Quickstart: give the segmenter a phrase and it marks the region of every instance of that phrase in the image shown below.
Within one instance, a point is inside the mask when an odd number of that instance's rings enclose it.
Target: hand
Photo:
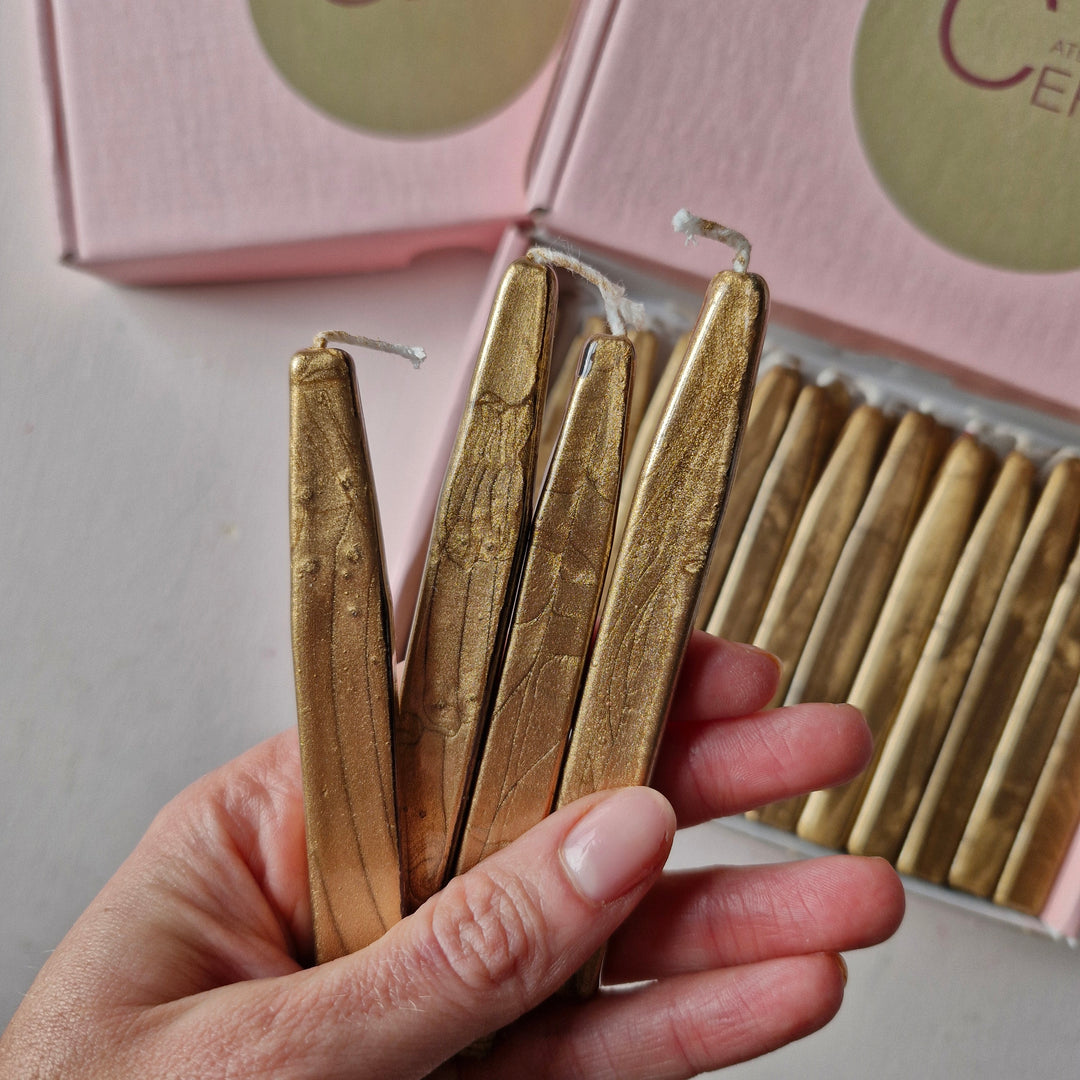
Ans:
[[[368,949],[317,968],[303,967],[312,949],[297,743],[293,731],[277,736],[189,787],[160,813],[142,841],[52,954],[0,1042],[0,1074],[10,1077],[350,1078],[420,1077],[440,1067],[439,1077],[685,1077],[765,1052],[824,1025],[840,1005],[845,977],[837,951],[876,943],[894,932],[903,912],[903,889],[886,863],[840,856],[787,865],[660,874],[675,828],[844,780],[863,768],[871,749],[862,717],[848,706],[802,705],[754,715],[772,696],[778,672],[770,656],[697,634],[688,653],[655,782],[661,792],[635,787],[585,798],[559,812],[446,888]],[[612,934],[604,983],[649,982],[583,1003],[548,997]],[[487,1058],[448,1060],[480,1036],[503,1029]]]

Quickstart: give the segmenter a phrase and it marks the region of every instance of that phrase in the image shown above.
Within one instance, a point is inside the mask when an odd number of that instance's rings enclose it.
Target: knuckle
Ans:
[[[503,992],[516,989],[524,997],[546,963],[542,913],[538,904],[519,879],[500,880],[479,867],[468,874],[453,880],[446,888],[432,916],[431,941],[438,963],[450,977],[468,991],[483,993],[499,987]]]

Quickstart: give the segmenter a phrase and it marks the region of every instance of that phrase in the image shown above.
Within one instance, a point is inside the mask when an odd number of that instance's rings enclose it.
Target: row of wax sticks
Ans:
[[[1080,818],[1080,461],[1063,453],[1041,469],[1016,449],[1001,458],[970,434],[953,432],[928,414],[856,404],[842,380],[816,386],[782,363],[764,372],[756,389],[737,472],[699,608],[698,625],[721,636],[752,643],[779,656],[784,671],[773,705],[810,701],[848,701],[862,709],[875,739],[874,757],[866,773],[846,785],[768,806],[750,816],[822,846],[889,858],[902,872],[949,885],[1031,914],[1041,911]]]

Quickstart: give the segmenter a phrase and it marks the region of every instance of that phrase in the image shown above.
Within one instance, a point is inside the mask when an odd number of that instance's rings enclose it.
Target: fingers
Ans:
[[[712,869],[665,875],[625,922],[610,943],[604,966],[604,983],[630,982],[741,965],[787,956],[863,948],[883,941],[898,928],[904,912],[904,891],[897,875],[884,860],[838,856],[767,866]]]
[[[497,1042],[492,1055],[482,1062],[460,1064],[457,1075],[463,1080],[511,1075],[542,1079],[584,1075],[593,1080],[679,1080],[767,1052],[818,1029],[833,1018],[842,1000],[845,975],[835,954],[820,954],[769,961],[742,968],[674,978],[636,990],[604,996],[573,1011],[560,1004],[540,1011]]]
[[[726,641],[695,630],[689,642],[673,700],[672,719],[676,721],[700,721],[747,715],[765,708],[773,697],[780,677],[780,664],[775,657],[752,646]]]
[[[652,784],[672,801],[681,827],[744,811],[789,796],[842,783],[857,775],[869,761],[872,750],[871,735],[859,711],[848,705],[801,704],[737,719],[668,726]]]
[[[647,788],[628,788],[583,799],[543,822],[518,841],[452,882],[415,913],[366,950],[289,978],[224,988],[205,1001],[220,1014],[226,994],[233,1036],[265,1059],[253,1074],[272,1076],[288,1061],[291,1076],[331,1077],[360,1075],[371,1076],[422,1075],[480,1037],[504,1026],[554,993],[614,930],[658,877],[675,832],[675,815],[661,795]]]

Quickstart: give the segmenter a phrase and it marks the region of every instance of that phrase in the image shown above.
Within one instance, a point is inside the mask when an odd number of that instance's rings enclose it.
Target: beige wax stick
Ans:
[[[634,349],[634,368],[632,393],[627,415],[626,436],[624,453],[628,456],[640,428],[651,397],[657,373],[659,350],[659,343],[654,332],[647,330],[630,330],[627,335]]]
[[[892,436],[867,495],[842,550],[791,681],[785,703],[792,704],[802,701],[845,702],[912,527],[922,509],[948,436],[929,416],[913,412],[904,415]]]
[[[626,417],[634,351],[627,337],[596,337],[586,345],[585,364],[572,397],[538,505],[494,705],[485,738],[455,872],[462,873],[527,830],[550,812],[605,577],[618,499]]]
[[[549,463],[581,365],[585,345],[593,336],[607,333],[607,325],[601,316],[591,316],[586,319],[581,333],[575,335],[568,347],[561,366],[552,378],[544,409],[537,455],[537,476],[542,477]]]
[[[956,569],[889,734],[847,843],[852,853],[896,859],[923,792],[1029,516],[1035,475],[1034,465],[1020,453],[1011,452],[1005,460]]]
[[[393,699],[391,618],[376,501],[362,419],[349,357],[338,349],[314,348],[295,354],[290,379],[290,521],[292,584],[292,634],[308,860],[316,960],[321,963],[365,947],[401,918],[402,907],[396,831],[391,736]]]
[[[705,627],[709,633],[735,641],[751,641],[765,607],[793,533],[835,441],[850,399],[839,382],[825,387],[810,385],[801,389],[782,436],[770,460],[736,546],[726,576]]]
[[[1045,764],[994,893],[994,902],[1034,915],[1042,912],[1080,822],[1080,682],[1070,697]]]
[[[893,425],[890,419],[874,406],[862,405],[851,414],[800,521],[754,639],[754,644],[776,655],[782,662],[782,672],[773,704],[782,703],[843,548],[865,499]],[[754,816],[773,827],[794,831],[805,800],[795,797],[769,805]]]
[[[524,257],[509,265],[495,300],[437,508],[402,679],[400,712],[394,742],[400,840],[407,911],[415,908],[441,887],[449,872],[495,678],[495,666],[509,618],[515,581],[521,565],[531,508],[539,426],[548,375],[557,293],[555,273]]]
[[[938,883],[944,882],[1007,716],[1015,698],[1073,548],[1080,512],[1080,460],[1066,459],[1053,468],[1007,576],[968,679],[896,864],[900,870]]]
[[[783,434],[801,385],[801,380],[793,369],[777,365],[761,376],[755,389],[735,475],[724,518],[702,588],[697,624],[702,629],[706,625],[769,463]]]
[[[984,897],[991,894],[1002,871],[1030,799],[1045,764],[1067,704],[1080,674],[1080,554],[1075,555],[1055,598],[977,798],[949,873],[949,885]]]
[[[925,507],[910,536],[849,695],[849,701],[862,711],[874,740],[875,751],[867,770],[849,783],[811,794],[798,823],[799,835],[827,847],[843,848],[869,779],[875,772],[883,745],[925,643],[981,505],[987,481],[995,461],[992,453],[966,434],[956,440],[946,456]]]

